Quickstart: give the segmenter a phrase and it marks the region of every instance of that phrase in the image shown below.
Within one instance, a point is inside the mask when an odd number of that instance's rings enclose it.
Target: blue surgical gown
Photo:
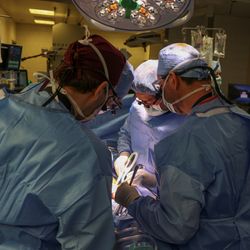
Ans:
[[[158,179],[160,187],[158,200],[154,200],[150,197],[141,197],[129,205],[129,212],[145,230],[158,240],[159,249],[202,250],[250,250],[250,122],[249,115],[236,108],[216,99],[194,108],[192,113],[180,129],[157,144],[155,151],[156,157],[156,163],[159,175]]]
[[[138,157],[137,164],[142,164],[147,171],[151,173],[155,173],[154,152],[154,148],[155,144],[168,135],[174,132],[185,120],[185,116],[182,116],[171,113],[165,113],[159,116],[149,116],[146,111],[143,105],[139,105],[137,101],[134,101],[130,109],[129,115],[121,129],[119,133],[119,137],[117,145],[118,151],[120,153],[125,151],[130,153],[134,152],[138,152],[139,156]]]
[[[102,142],[90,131],[80,125],[62,104],[54,101],[45,108],[40,106],[50,97],[46,91],[38,92],[40,85],[34,88],[21,94],[8,96],[0,101],[0,202],[1,206],[0,213],[0,249],[46,250],[69,249],[102,249],[111,250],[115,241],[111,205],[111,192],[112,170],[110,153]]]

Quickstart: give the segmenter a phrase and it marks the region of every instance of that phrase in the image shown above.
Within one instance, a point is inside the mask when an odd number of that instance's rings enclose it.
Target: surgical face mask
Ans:
[[[169,75],[168,75],[165,80],[163,85],[162,96],[162,100],[165,106],[173,113],[177,113],[177,112],[174,107],[174,105],[175,105],[191,96],[192,95],[196,93],[205,89],[207,91],[211,90],[211,86],[209,85],[203,85],[199,88],[194,90],[189,93],[188,93],[179,99],[178,99],[171,103],[168,102],[165,97],[164,90],[167,82],[169,78]]]
[[[186,64],[199,59],[200,58],[196,58],[188,60],[187,60],[180,63],[175,66],[168,74],[163,84],[162,91],[162,100],[165,106],[173,113],[177,113],[177,112],[174,107],[174,105],[180,102],[194,94],[205,89],[206,91],[211,90],[211,86],[209,85],[204,85],[201,87],[197,89],[192,91],[189,93],[185,95],[179,99],[171,103],[166,100],[164,91],[165,87],[170,75],[169,73],[172,72],[173,72],[181,67]]]
[[[167,112],[163,110],[162,110],[159,105],[153,105],[148,108],[144,106],[144,107],[146,111],[149,116],[159,116]]]
[[[217,84],[220,86],[222,85],[222,77],[221,76],[217,76],[216,79]]]
[[[85,115],[81,109],[75,101],[71,96],[66,90],[62,88],[60,92],[65,95],[66,95],[70,102],[74,110],[74,114],[76,118],[80,118],[81,121],[84,122],[91,120],[93,118],[98,114],[102,107],[106,102],[107,101],[109,92],[108,85],[106,87],[106,94],[105,99],[102,104],[97,107],[89,116]]]

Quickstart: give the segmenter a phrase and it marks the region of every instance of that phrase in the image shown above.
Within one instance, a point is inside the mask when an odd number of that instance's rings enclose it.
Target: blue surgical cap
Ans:
[[[157,74],[158,60],[146,60],[148,61],[144,62],[137,67],[134,72],[134,79],[133,83],[132,88],[135,92],[138,92],[147,94],[154,95],[158,92],[154,85],[151,83],[154,83],[157,79]]]
[[[188,69],[198,66],[204,66],[204,67],[208,66],[204,59],[202,59],[199,52],[195,48],[190,45],[183,43],[176,43],[165,47],[159,51],[159,62],[157,72],[158,76],[167,76],[172,70],[178,74],[183,77],[200,79],[198,80],[207,79],[209,76],[209,71],[206,69],[196,68],[189,70]]]
[[[134,70],[132,65],[127,61],[124,67],[120,77],[117,85],[115,88],[116,93],[119,98],[123,98],[128,92],[131,87],[132,83],[134,79]]]

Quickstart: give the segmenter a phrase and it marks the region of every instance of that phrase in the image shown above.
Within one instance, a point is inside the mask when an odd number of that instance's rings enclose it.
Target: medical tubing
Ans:
[[[39,78],[39,76],[44,78],[48,80],[48,81],[52,81],[51,80],[49,77],[48,75],[47,77],[47,75],[40,72],[35,72],[34,71],[33,76],[37,78],[38,76]]]
[[[229,99],[225,97],[223,93],[221,91],[217,82],[216,77],[216,76],[213,69],[209,67],[208,68],[209,70],[214,82],[215,88],[216,93],[226,102],[229,104],[233,104],[232,103]]]
[[[47,105],[53,101],[60,92],[62,88],[63,87],[59,86],[58,87],[51,97],[46,101],[42,104],[42,107],[46,107]]]

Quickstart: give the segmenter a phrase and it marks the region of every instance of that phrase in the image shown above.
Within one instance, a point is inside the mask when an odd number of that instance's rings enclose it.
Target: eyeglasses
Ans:
[[[111,83],[108,81],[107,80],[108,85],[108,89],[111,90],[112,94],[108,96],[108,97],[105,103],[102,108],[102,110],[109,111],[111,111],[112,114],[115,114],[117,108],[121,109],[121,101],[120,103],[119,98]]]
[[[162,93],[162,82],[164,79],[162,76],[161,78],[156,80],[156,81],[152,83],[152,85],[156,91],[156,95],[155,95],[158,100],[161,99]]]
[[[156,104],[156,103],[159,99],[156,98],[156,96],[154,96],[154,100],[152,101],[146,101],[140,100],[137,96],[136,99],[135,99],[139,105],[143,105],[148,108],[153,105]]]
[[[157,91],[159,91],[161,83],[161,82],[163,79],[164,78],[159,78],[161,79],[158,79],[152,83],[153,88]]]

